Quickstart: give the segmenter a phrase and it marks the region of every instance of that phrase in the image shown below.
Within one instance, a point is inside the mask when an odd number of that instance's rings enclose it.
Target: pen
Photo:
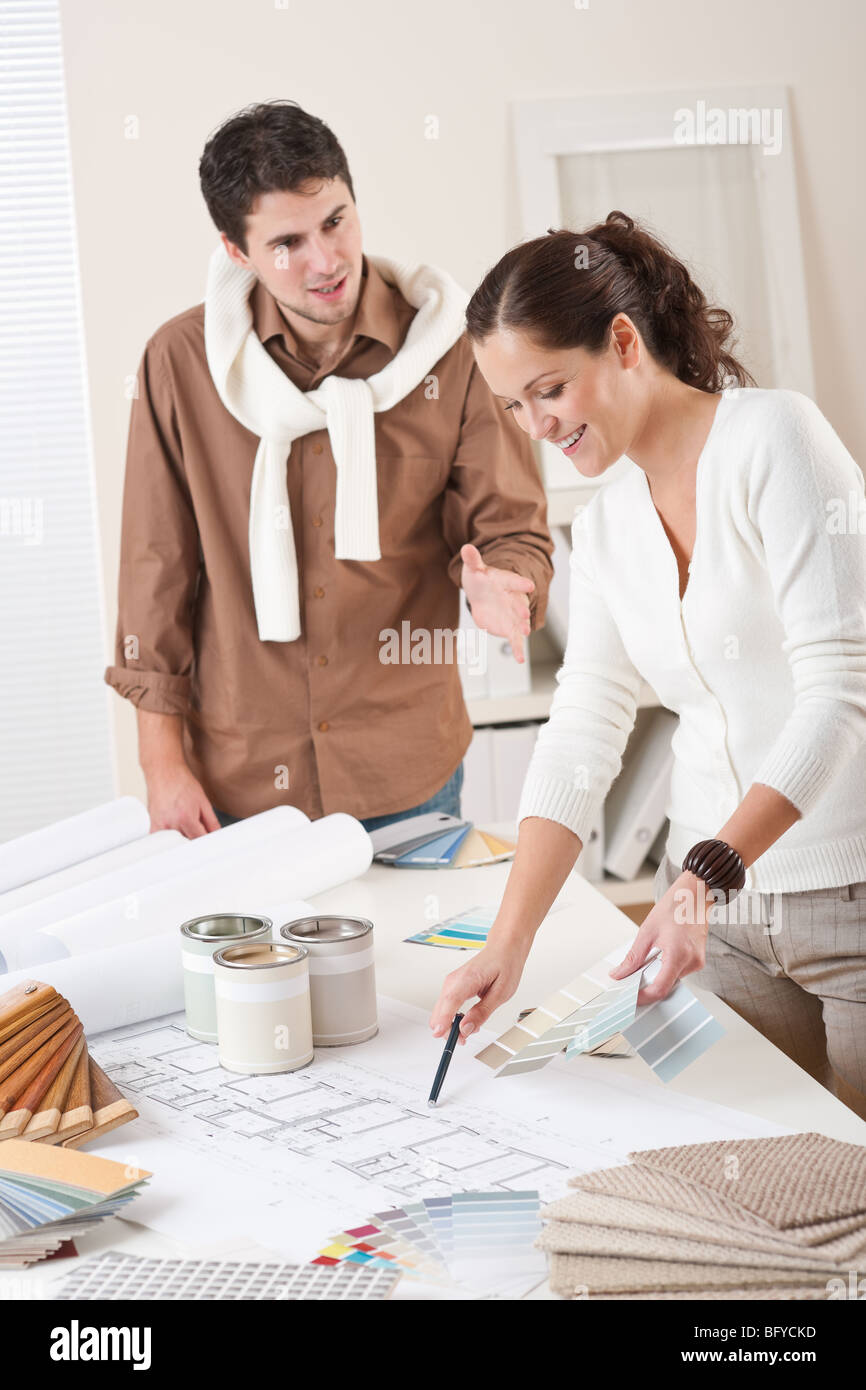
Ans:
[[[442,1057],[437,1070],[428,1102],[428,1106],[432,1107],[436,1105],[457,1041],[459,1033],[459,1026],[464,1016],[462,1013],[457,1013],[454,1017],[449,1034],[446,1040]]]

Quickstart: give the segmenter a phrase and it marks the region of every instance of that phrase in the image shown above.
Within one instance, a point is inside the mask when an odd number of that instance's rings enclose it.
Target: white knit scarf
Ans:
[[[249,539],[253,594],[260,640],[295,641],[301,632],[297,564],[287,484],[287,459],[294,439],[327,428],[336,465],[335,555],[339,560],[380,560],[375,442],[373,412],[390,410],[421,382],[462,333],[468,296],[447,273],[431,266],[408,267],[384,258],[366,257],[417,311],[398,353],[386,367],[365,380],[328,375],[313,392],[300,392],[268,354],[254,330],[249,298],[256,276],[231,260],[221,242],[211,255],[205,301],[204,332],[207,361],[218,395],[231,414],[260,439],[255,459],[250,494]]]

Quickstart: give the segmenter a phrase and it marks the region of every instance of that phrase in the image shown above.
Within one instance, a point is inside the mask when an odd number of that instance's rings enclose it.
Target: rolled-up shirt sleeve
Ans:
[[[568,634],[563,663],[558,673],[548,721],[541,726],[522,790],[517,819],[539,817],[559,822],[574,832],[585,844],[613,781],[621,769],[623,752],[635,723],[643,679],[629,657],[595,576],[587,531],[593,506],[592,502],[573,523],[570,568]]]
[[[777,612],[784,629],[784,648],[792,674],[795,702],[753,779],[780,792],[804,815],[866,741],[866,535],[862,529],[866,508],[862,472],[818,407],[807,397],[794,391],[782,393],[773,450],[763,453],[756,468],[748,505],[756,543],[763,547]]]
[[[487,565],[513,571],[533,581],[535,588],[529,596],[532,627],[543,625],[552,573],[553,542],[547,524],[547,501],[538,466],[528,437],[505,416],[473,361],[468,384],[459,440],[443,502],[443,534],[453,554],[448,569],[453,582],[460,587],[462,565],[460,549],[467,542],[477,547]]]
[[[138,707],[152,712],[184,715],[188,710],[194,660],[193,617],[201,560],[198,530],[185,472],[170,379],[155,339],[148,341],[137,372],[137,392],[132,402],[122,509],[117,623],[114,664],[105,669],[105,682]]]

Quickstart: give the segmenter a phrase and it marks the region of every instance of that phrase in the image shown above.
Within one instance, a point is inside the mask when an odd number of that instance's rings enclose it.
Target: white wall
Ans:
[[[120,505],[129,403],[123,392],[147,337],[161,322],[203,298],[206,261],[216,237],[198,190],[197,161],[208,133],[236,109],[254,100],[292,97],[330,124],[347,151],[365,232],[365,250],[441,263],[469,288],[519,235],[507,108],[512,99],[716,84],[781,83],[790,87],[818,403],[861,464],[866,457],[866,403],[858,369],[866,274],[861,248],[866,209],[862,143],[866,122],[866,89],[860,68],[866,28],[861,0],[731,0],[724,6],[685,0],[593,0],[579,9],[571,1],[439,0],[433,5],[395,0],[331,0],[328,4],[253,0],[61,0],[97,478],[109,610],[107,630],[113,635]],[[136,759],[134,713],[126,701],[115,700],[122,790],[144,794]],[[425,116],[439,118],[439,141],[425,139]],[[138,139],[124,138],[130,116],[138,119]]]

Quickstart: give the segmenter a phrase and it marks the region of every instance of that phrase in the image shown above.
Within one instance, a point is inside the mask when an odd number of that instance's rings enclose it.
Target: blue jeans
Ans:
[[[464,769],[462,761],[453,775],[433,797],[411,809],[392,814],[364,819],[360,823],[368,831],[380,828],[394,822],[425,813],[437,811],[461,818],[460,798],[464,777]],[[214,812],[222,827],[235,823],[240,819],[214,807]]]
[[[368,832],[401,820],[430,812],[440,812],[461,818],[460,798],[464,777],[464,769],[462,761],[453,775],[433,797],[413,808],[396,813],[361,820],[361,824]]]

